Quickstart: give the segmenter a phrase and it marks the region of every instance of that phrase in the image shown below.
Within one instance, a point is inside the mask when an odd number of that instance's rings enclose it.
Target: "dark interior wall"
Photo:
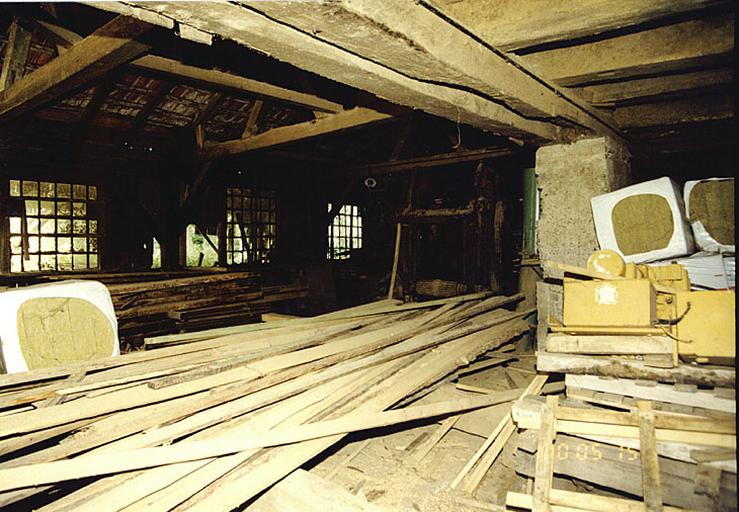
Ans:
[[[75,147],[69,140],[47,137],[42,133],[34,137],[20,137],[17,132],[10,134],[6,128],[0,135],[0,171],[2,195],[2,225],[5,230],[9,213],[8,184],[11,179],[24,179],[91,185],[97,186],[98,199],[90,205],[99,221],[100,241],[100,269],[107,271],[129,270],[149,268],[151,264],[151,238],[154,234],[154,229],[147,216],[147,211],[157,216],[163,216],[164,208],[161,200],[162,178],[172,172],[159,151],[115,150],[108,151],[107,157],[101,158]],[[9,272],[8,242],[4,238],[3,244],[2,272]],[[144,248],[144,243],[148,244],[148,253]]]
[[[649,158],[641,157],[637,152],[632,162],[632,172],[635,182],[639,182],[666,176],[670,177],[682,186],[685,181],[715,177],[734,177],[737,170],[737,154],[736,145],[728,147],[718,146],[712,149],[661,154],[657,157]]]
[[[401,211],[408,207],[408,194],[413,174],[412,170],[376,175],[369,184],[362,177],[351,182],[345,169],[329,169],[317,162],[275,158],[267,154],[221,160],[209,167],[205,184],[184,211],[178,206],[205,166],[195,158],[193,134],[181,134],[168,144],[151,147],[145,141],[115,146],[115,136],[96,147],[75,148],[62,134],[40,139],[31,130],[22,137],[0,133],[3,187],[7,188],[7,179],[23,177],[94,184],[99,187],[101,233],[100,250],[101,271],[141,271],[150,269],[152,240],[155,236],[163,248],[163,267],[173,269],[183,265],[184,250],[180,237],[188,223],[195,223],[205,233],[223,233],[226,188],[234,186],[275,191],[278,208],[277,241],[268,265],[244,265],[240,267],[293,273],[317,264],[331,269],[340,304],[360,303],[386,295],[393,256],[396,227]],[[412,209],[461,208],[484,196],[486,218],[491,231],[482,234],[455,221],[426,224],[405,235],[401,244],[406,256],[416,262],[415,278],[466,282],[503,292],[515,290],[515,265],[520,237],[521,181],[520,170],[529,165],[521,155],[488,159],[480,169],[476,161],[416,171],[412,197]],[[363,247],[347,260],[327,261],[327,205],[343,199],[345,204],[361,206],[364,219]],[[470,261],[469,254],[473,242],[488,248],[478,253],[478,261]],[[469,276],[471,267],[477,267],[477,275]],[[409,261],[400,269],[407,274]]]
[[[326,235],[325,220],[327,215],[326,206],[330,199],[330,191],[325,180],[321,179],[321,170],[309,164],[292,162],[287,163],[274,159],[255,158],[257,159],[232,159],[218,163],[211,190],[211,197],[223,193],[226,187],[232,186],[274,191],[277,199],[277,222],[276,245],[269,261],[276,265],[301,265],[323,261],[326,257]],[[220,208],[216,210],[223,216],[224,209]],[[209,200],[210,206],[214,202]]]
[[[351,187],[345,203],[363,207],[364,220],[363,249],[353,253],[350,259],[333,262],[337,278],[338,295],[350,303],[386,297],[392,265],[397,221],[408,206],[409,190],[412,181],[411,209],[464,208],[472,202],[480,210],[464,220],[451,219],[411,224],[405,221],[401,240],[400,278],[408,289],[418,280],[443,280],[462,283],[506,293],[516,291],[518,284],[516,265],[520,257],[522,229],[522,171],[530,162],[530,155],[523,153],[514,156],[486,160],[480,168],[477,162],[417,170],[414,180],[412,170],[375,176],[373,186],[366,186],[360,178]],[[333,197],[339,197],[350,180],[338,178],[329,188]]]
[[[196,178],[204,164],[193,158],[190,137],[184,136],[167,147],[149,148],[142,144],[108,148],[99,155],[85,147],[82,151],[71,151],[69,139],[52,137],[47,139],[4,132],[0,136],[0,170],[3,198],[7,197],[9,179],[29,179],[97,185],[98,200],[95,206],[100,225],[100,266],[103,271],[149,270],[152,260],[152,240],[155,236],[161,244],[179,250],[180,235],[188,223],[196,223],[200,229],[214,233],[225,218],[225,191],[228,186],[251,187],[276,191],[278,214],[277,244],[271,259],[276,265],[303,265],[309,262],[323,262],[326,257],[326,205],[330,201],[332,180],[317,179],[321,170],[304,164],[255,159],[235,159],[214,163],[207,176],[206,184],[187,210],[181,211],[178,206],[187,189]],[[3,272],[9,271],[7,241],[3,241]],[[2,200],[3,226],[7,226],[8,201]],[[174,268],[184,263],[175,255],[167,266]]]

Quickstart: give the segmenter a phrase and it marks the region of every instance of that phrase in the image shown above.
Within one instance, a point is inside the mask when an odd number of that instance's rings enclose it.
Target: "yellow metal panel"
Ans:
[[[681,356],[718,362],[735,358],[735,292],[724,290],[703,291],[678,293],[676,297],[677,309],[677,314],[681,315],[686,311],[685,316],[677,323],[677,336],[679,340],[678,351]]]
[[[647,265],[643,266],[643,270],[646,274],[647,278],[657,283],[683,291],[690,291],[690,281],[687,271],[683,265],[672,263],[674,264],[663,266],[651,266]]]
[[[656,293],[650,281],[645,279],[602,281],[587,281],[566,279],[564,283],[564,305],[563,320],[565,326],[606,326],[653,327],[656,322]]]

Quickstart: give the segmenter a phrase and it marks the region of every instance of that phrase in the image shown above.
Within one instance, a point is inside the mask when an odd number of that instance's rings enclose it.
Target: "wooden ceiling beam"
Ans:
[[[328,4],[311,4],[312,9],[304,10],[298,2],[289,4],[313,16],[316,22],[309,31],[291,25],[292,19],[275,19],[259,10],[276,6],[280,2],[212,2],[206,10],[193,3],[161,3],[156,5],[156,16],[163,16],[199,30],[215,33],[303,69],[371,93],[395,103],[420,109],[439,116],[487,130],[529,140],[557,140],[573,137],[574,133],[551,122],[559,115],[556,108],[567,102],[555,94],[543,93],[543,98],[535,99],[539,84],[530,76],[519,90],[545,115],[540,118],[523,115],[504,104],[503,94],[492,95],[477,91],[463,83],[445,83],[414,76],[372,59],[366,52],[380,50],[383,42],[367,36],[366,28],[376,26],[376,19],[354,16],[361,24],[346,25],[344,29],[346,48],[335,42],[322,40],[327,29],[339,29],[340,22],[329,28]],[[393,3],[390,10],[385,2],[376,1],[372,17],[389,17],[392,23],[405,22],[404,9],[421,9],[425,18],[431,14],[411,0]],[[149,3],[136,1],[123,4],[114,2],[96,3],[96,7],[115,11],[124,7],[132,15],[148,18],[155,12]],[[501,59],[496,68],[506,78],[515,67]],[[437,34],[437,40],[442,42],[453,29],[439,18],[434,19],[444,26],[443,35]],[[405,61],[416,59],[418,55],[411,44],[404,47],[410,52],[400,55]],[[443,51],[446,60],[453,45],[445,43],[447,48],[434,47],[434,51]],[[508,83],[511,102],[519,96],[513,84]],[[469,54],[455,57],[454,67],[468,60]],[[489,73],[487,66],[472,59],[471,64]],[[361,38],[360,52],[353,51],[348,46],[355,43]],[[355,2],[341,2],[337,8],[355,7]],[[392,25],[382,25],[382,30],[392,32]],[[435,70],[445,70],[446,66],[435,64]],[[287,16],[298,16],[287,9]],[[497,79],[499,74],[491,73],[491,77]],[[390,16],[381,12],[391,10]]]
[[[0,102],[0,121],[8,121],[75,90],[116,67],[147,51],[150,47],[135,39],[153,26],[133,18],[119,16],[74,45],[58,57],[16,82],[3,92]]]
[[[120,75],[115,72],[105,78],[101,83],[96,86],[94,91],[90,100],[74,124],[72,139],[72,143],[75,148],[75,153],[79,153],[81,147],[88,135],[92,129],[93,122],[97,116],[101,108],[111,93],[114,89]]]
[[[734,117],[734,95],[727,94],[718,96],[711,96],[700,98],[693,98],[642,105],[637,105],[617,108],[614,115],[619,125],[625,129],[644,128],[656,126],[665,126],[699,122],[714,121],[730,119]]]
[[[146,55],[134,60],[130,64],[137,68],[164,74],[209,88],[225,89],[242,94],[246,93],[321,112],[335,113],[343,110],[343,105],[309,94],[281,87],[218,70],[202,68],[190,65],[168,58],[152,55]],[[80,40],[82,37],[62,27],[46,22],[36,22],[58,40],[68,45],[72,44]]]
[[[352,168],[348,172],[342,174],[357,177],[362,177],[389,173],[394,172],[411,171],[415,169],[436,167],[474,161],[482,160],[489,158],[505,156],[513,154],[512,150],[508,148],[493,147],[474,150],[467,150],[416,158],[391,161],[383,163],[366,165]]]
[[[5,54],[3,60],[2,70],[0,72],[0,91],[4,91],[23,76],[30,47],[32,34],[21,26],[17,19],[14,19],[9,29],[8,36],[8,40],[5,47]]]
[[[702,91],[728,85],[732,83],[734,76],[733,70],[729,68],[724,68],[705,71],[638,79],[622,82],[608,83],[585,87],[581,92],[593,105],[600,107],[614,107],[629,103],[652,101],[666,95],[684,94],[693,91]]]
[[[615,123],[608,127],[607,113],[601,113],[596,117],[518,67],[494,48],[487,47],[446,20],[421,2],[401,1],[388,4],[382,0],[353,0],[319,5],[276,2],[254,2],[251,7],[270,17],[305,31],[311,30],[322,40],[378,63],[420,81],[473,91],[481,97],[499,102],[511,111],[529,119],[537,119],[565,126],[575,125],[589,132],[614,134]]]
[[[518,0],[478,0],[474,1],[444,0],[427,0],[435,7],[471,30],[491,45],[505,51],[510,51],[550,43],[561,42],[657,21],[670,17],[730,4],[730,0],[618,0],[593,0],[570,2],[564,8],[562,0],[537,0],[533,2],[522,2]]]
[[[173,85],[167,81],[162,81],[155,89],[146,102],[139,111],[134,119],[132,126],[124,136],[130,138],[143,129],[149,117],[162,102],[166,97],[168,93],[172,90]]]
[[[153,55],[147,55],[134,61],[130,64],[137,68],[161,73],[212,88],[228,89],[243,93],[276,100],[285,103],[318,111],[334,113],[343,111],[343,106],[339,104],[313,95],[280,87],[267,83],[212,69],[205,69],[185,64],[175,60]]]
[[[530,54],[521,57],[522,61],[539,75],[562,86],[575,86],[611,80],[620,80],[652,74],[687,70],[729,62],[734,48],[734,16],[726,14],[699,20],[695,20],[610,38],[604,40]]]
[[[328,134],[334,134],[392,119],[390,115],[363,108],[358,107],[353,109],[319,119],[287,126],[278,127],[256,135],[242,139],[215,143],[205,143],[200,155],[201,160],[209,160],[242,154],[260,149],[264,149]]]
[[[214,92],[204,107],[196,116],[191,124],[192,127],[197,127],[205,124],[224,99],[224,95],[218,92]]]
[[[255,135],[258,128],[258,119],[263,108],[264,102],[260,100],[256,100],[253,104],[250,110],[249,115],[242,134],[242,138],[247,138]]]

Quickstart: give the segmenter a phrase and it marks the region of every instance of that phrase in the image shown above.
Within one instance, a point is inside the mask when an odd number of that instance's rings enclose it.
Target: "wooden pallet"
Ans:
[[[734,420],[718,421],[714,419],[668,415],[655,413],[649,401],[639,401],[634,412],[619,412],[602,409],[574,408],[560,405],[559,396],[548,396],[545,404],[538,404],[530,400],[518,402],[514,405],[513,416],[519,427],[538,430],[533,492],[529,495],[508,492],[506,505],[530,509],[535,512],[556,511],[560,506],[588,510],[602,510],[609,507],[618,510],[676,511],[681,509],[664,505],[657,446],[658,442],[680,442],[714,446],[736,450],[736,426]],[[631,438],[637,440],[642,481],[642,502],[632,500],[569,492],[552,489],[555,460],[555,441],[558,433],[594,435],[604,437]]]

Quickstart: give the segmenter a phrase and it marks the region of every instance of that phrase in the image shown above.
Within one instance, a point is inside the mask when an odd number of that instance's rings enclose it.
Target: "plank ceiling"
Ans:
[[[488,133],[491,141],[509,140],[539,144],[593,135],[610,135],[641,149],[665,153],[722,149],[731,146],[734,115],[734,2],[723,0],[591,0],[578,2],[501,0],[349,0],[298,2],[261,0],[246,2],[85,2],[88,6],[57,4],[55,16],[28,16],[28,9],[14,18],[33,34],[23,69],[23,80],[51,65],[116,14],[131,16],[158,28],[131,35],[136,47],[103,73],[86,73],[84,82],[25,104],[16,114],[74,126],[99,126],[118,131],[120,140],[147,134],[163,136],[182,130],[200,130],[205,155],[221,157],[323,135],[324,157],[332,148],[329,135],[354,127],[371,126],[396,116],[407,116],[408,108],[469,126],[478,135]],[[0,102],[0,123],[8,123],[14,110],[8,90]],[[8,16],[6,35],[0,38],[0,57],[5,56],[12,25]],[[195,65],[182,62],[190,54],[200,55]]]

